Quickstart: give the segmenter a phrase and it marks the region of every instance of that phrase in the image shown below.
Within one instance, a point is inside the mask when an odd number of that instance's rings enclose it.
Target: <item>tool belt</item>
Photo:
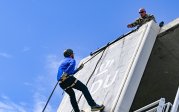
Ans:
[[[78,81],[74,76],[68,75],[65,73],[64,73],[61,78],[59,82],[62,89],[65,90],[66,90],[73,87],[76,83]]]
[[[59,84],[60,83],[61,83],[65,81],[65,80],[71,76],[67,75],[67,73],[65,73],[61,76]]]

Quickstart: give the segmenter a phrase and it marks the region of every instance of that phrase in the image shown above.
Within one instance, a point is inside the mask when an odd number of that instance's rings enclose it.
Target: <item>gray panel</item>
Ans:
[[[115,108],[115,112],[129,112],[129,110],[133,100],[138,87],[142,76],[146,65],[152,49],[157,35],[160,29],[159,28],[155,23],[151,22],[147,25],[140,28],[143,29],[145,29],[146,27],[146,31],[141,40],[141,44],[139,46],[135,56],[134,57],[134,61],[131,67],[131,69],[129,73],[127,80],[126,78],[126,83],[125,83],[123,91],[122,91]]]
[[[93,97],[97,102],[97,103],[104,104],[106,107],[105,111],[107,112],[111,111],[113,105],[115,105],[117,101],[116,96],[114,93],[118,93],[122,89],[123,83],[126,78],[127,75],[126,75],[133,59],[134,58],[132,58],[135,53],[136,49],[137,46],[138,48],[138,43],[142,37],[143,33],[143,31],[141,31],[134,33],[134,34],[122,39],[122,40],[112,45],[108,48],[105,50],[107,51],[101,61],[101,62],[97,68],[94,75],[91,79],[88,85],[88,87],[89,87]],[[85,99],[84,101],[84,97],[82,97],[82,99],[80,102],[80,106],[83,107],[84,110],[90,110],[90,107],[87,105]],[[133,38],[134,36],[138,38]],[[109,105],[109,101],[110,103],[111,105]],[[114,88],[116,89],[111,89]]]
[[[102,52],[95,57],[87,63],[86,63],[84,67],[77,75],[78,79],[87,85],[93,97],[97,103],[106,105],[104,112],[125,112],[129,111],[129,109],[136,91],[142,75],[149,56],[159,29],[153,22],[149,22],[149,23],[143,26],[137,31],[121,39],[115,43],[106,48],[104,53],[95,70],[94,74],[92,74],[96,65],[102,54]],[[59,108],[58,112],[71,112],[72,108],[69,102],[69,99],[66,94]],[[90,112],[90,108],[87,103],[83,96],[80,98],[82,92],[76,91],[77,99],[79,99],[79,105],[80,109],[86,110],[86,112]],[[131,97],[125,96],[130,94]],[[137,77],[133,76],[137,74]],[[88,59],[83,59],[86,60]]]

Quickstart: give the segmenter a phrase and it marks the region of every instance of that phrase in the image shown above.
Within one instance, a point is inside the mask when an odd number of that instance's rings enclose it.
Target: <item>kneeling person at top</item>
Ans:
[[[144,8],[140,8],[139,10],[140,18],[139,18],[132,23],[128,24],[127,26],[128,28],[132,28],[137,26],[138,28],[147,22],[151,21],[149,20],[154,20],[154,22],[156,22],[155,17],[153,15],[149,14],[147,14],[145,9]]]

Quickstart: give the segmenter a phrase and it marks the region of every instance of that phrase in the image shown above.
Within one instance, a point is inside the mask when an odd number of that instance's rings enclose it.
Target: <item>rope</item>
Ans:
[[[96,52],[98,53],[94,55],[93,57],[94,57],[98,54],[100,53],[100,51],[103,51],[99,59],[96,64],[94,69],[87,81],[86,85],[86,87],[89,82],[95,71],[100,61],[101,60],[106,49],[109,45],[105,45],[107,46],[102,50],[101,50],[98,52]],[[82,96],[82,94],[81,94],[77,102],[79,103],[80,100]],[[74,112],[74,109],[72,109],[71,112]],[[108,44],[109,44],[109,43],[108,42]]]
[[[123,38],[134,32],[138,30],[140,28],[137,28],[127,33],[120,36],[116,39],[115,40],[110,42],[106,45],[101,48],[100,48],[95,51],[90,53],[90,55],[96,54],[97,53],[103,50],[107,47],[118,41]]]
[[[85,64],[95,57],[97,55],[102,51],[103,51],[103,52],[95,67],[95,68],[88,80],[86,84],[87,85],[93,74],[94,73],[97,66],[103,55],[103,54],[107,47],[119,40],[128,35],[136,31],[137,30],[139,29],[138,28],[136,29],[131,31],[131,32],[126,33],[128,34],[124,34],[115,40],[111,42],[110,42],[105,46],[101,48],[94,52],[91,52],[90,55],[92,56],[94,57],[92,57],[82,64]],[[45,106],[42,111],[43,112],[45,111],[46,107],[48,104],[57,86],[59,82],[60,81],[58,81],[55,86],[48,99],[45,105]],[[79,100],[80,100],[82,95],[81,95],[78,101],[79,104]],[[63,96],[63,93],[62,94]]]
[[[55,86],[48,99],[46,103],[44,108],[43,108],[42,112],[44,112],[52,96],[59,82],[60,81],[58,81]]]
[[[90,82],[89,81],[94,73],[96,69],[98,64],[103,56],[104,52],[108,46],[109,46],[122,38],[132,33],[133,32],[134,32],[138,29],[134,29],[136,30],[133,30],[130,32],[121,36],[112,42],[110,42],[105,46],[100,49],[99,49],[96,51],[92,53],[91,51],[90,55],[92,56],[94,57],[92,57],[82,64],[85,64],[95,57],[97,55],[102,51],[103,51],[101,56],[96,64],[95,68],[94,69],[87,82],[86,85]],[[60,81],[58,81],[55,86],[48,99],[45,105],[45,106],[42,111],[43,112],[45,111],[46,107],[48,104],[57,86],[59,82]],[[81,93],[79,100],[78,98],[78,104],[80,100],[82,96],[82,95]],[[70,111],[73,112],[73,111],[74,110]],[[63,96],[63,93],[62,94]]]

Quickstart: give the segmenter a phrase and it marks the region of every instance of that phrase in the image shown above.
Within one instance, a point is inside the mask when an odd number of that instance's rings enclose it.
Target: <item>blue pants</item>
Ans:
[[[78,90],[82,92],[87,101],[90,106],[95,106],[96,104],[91,95],[89,92],[88,88],[80,81],[78,80],[74,86],[65,90],[64,91],[69,95],[71,104],[75,112],[80,112],[80,110],[78,106],[78,104],[76,100],[75,92],[74,92],[73,88]],[[73,84],[76,79],[75,77],[71,76],[69,78],[64,81],[65,82],[60,83],[60,87],[63,89],[67,88],[68,87],[72,84]]]

